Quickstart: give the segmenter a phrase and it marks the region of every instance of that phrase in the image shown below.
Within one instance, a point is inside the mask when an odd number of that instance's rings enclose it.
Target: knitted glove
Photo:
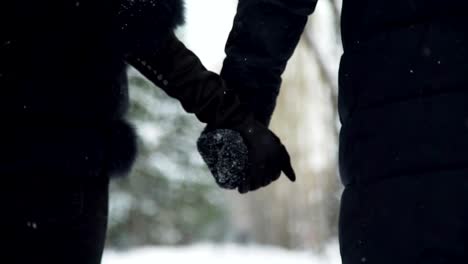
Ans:
[[[179,100],[186,111],[195,114],[200,121],[208,124],[198,143],[198,148],[214,176],[217,183],[222,187],[233,189],[237,188],[242,193],[258,189],[277,179],[283,170],[293,182],[295,177],[290,161],[289,155],[277,136],[272,133],[267,127],[256,121],[252,114],[241,104],[238,95],[228,88],[220,76],[206,69],[196,55],[185,47],[174,35],[170,34],[160,49],[153,53],[148,53],[143,50],[137,50],[126,59],[149,79],[159,86],[170,96]],[[231,160],[214,158],[214,156],[220,156],[230,155],[227,149],[237,149],[236,155],[231,155]],[[225,146],[217,151],[213,146],[221,141]]]

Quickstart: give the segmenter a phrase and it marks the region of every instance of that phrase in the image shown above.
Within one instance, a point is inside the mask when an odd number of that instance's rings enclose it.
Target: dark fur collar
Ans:
[[[184,0],[167,0],[163,1],[157,1],[163,3],[161,4],[165,7],[160,10],[167,12],[169,15],[170,13],[171,20],[169,21],[171,28],[174,28],[181,25],[185,22],[184,19],[184,12],[185,14],[184,5]]]

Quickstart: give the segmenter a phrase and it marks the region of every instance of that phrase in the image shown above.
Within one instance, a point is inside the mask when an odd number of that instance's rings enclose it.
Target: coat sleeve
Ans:
[[[238,91],[244,104],[254,112],[256,119],[264,124],[268,125],[275,107],[281,83],[281,76],[289,59],[292,55],[303,31],[309,15],[313,13],[317,0],[239,0],[237,12],[232,29],[227,42],[225,50],[227,56],[224,63],[221,75],[228,85]]]
[[[186,112],[195,114],[200,121],[208,124],[213,127],[220,128],[230,128],[242,123],[248,118],[254,118],[249,111],[241,104],[237,93],[227,88],[225,83],[219,75],[207,70],[197,56],[184,45],[174,34],[170,34],[156,52],[149,52],[144,49],[137,50],[127,55],[126,60],[152,82],[161,88],[170,96],[178,100],[182,105]]]

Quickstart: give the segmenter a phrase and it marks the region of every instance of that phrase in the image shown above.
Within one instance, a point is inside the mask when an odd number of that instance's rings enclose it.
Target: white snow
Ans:
[[[220,263],[227,264],[256,264],[260,263],[277,264],[293,263],[296,264],[341,264],[338,247],[337,243],[332,243],[325,249],[323,254],[314,254],[310,252],[302,251],[292,251],[273,247],[259,246],[219,245],[203,244],[185,247],[147,247],[125,252],[118,252],[110,250],[105,251],[102,264],[152,264],[161,263],[182,264],[190,263],[193,264],[201,263],[206,264],[216,264]]]
[[[225,56],[224,50],[225,44],[232,26],[233,20],[236,12],[237,0],[185,0],[186,12],[186,24],[181,30],[179,35],[188,48],[195,52],[199,56],[205,67],[215,72],[219,72],[221,68],[222,62]]]

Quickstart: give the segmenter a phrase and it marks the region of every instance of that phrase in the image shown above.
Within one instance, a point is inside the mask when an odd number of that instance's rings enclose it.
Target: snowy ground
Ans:
[[[240,263],[245,264],[261,263],[276,264],[294,263],[295,264],[341,264],[338,247],[336,243],[329,246],[322,255],[315,255],[309,252],[293,251],[270,247],[227,245],[218,246],[212,245],[198,245],[187,247],[151,247],[138,249],[127,252],[106,251],[104,255],[103,264],[153,264],[160,263],[185,264],[189,263],[194,264],[200,263],[207,264],[216,264],[220,263],[227,264],[236,264]]]

